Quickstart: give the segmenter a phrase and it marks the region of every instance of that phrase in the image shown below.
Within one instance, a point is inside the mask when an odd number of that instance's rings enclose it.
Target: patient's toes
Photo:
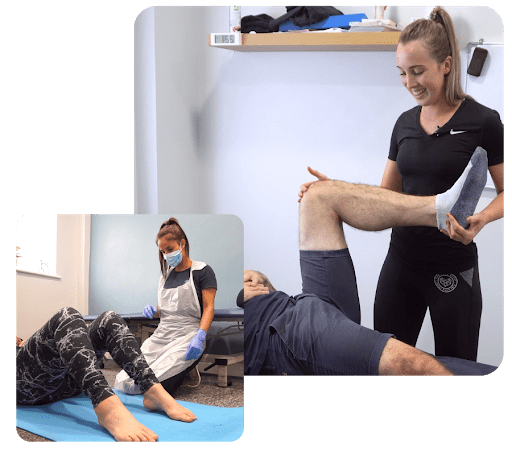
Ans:
[[[147,433],[146,431],[143,436],[142,441],[152,442],[156,442],[158,440],[158,436],[153,432],[151,430],[147,429]]]
[[[187,422],[191,422],[197,419],[195,415],[191,411],[177,403],[171,395],[163,388],[161,384],[155,384],[144,394],[143,403],[145,408],[151,411],[157,411],[162,410],[172,419]]]
[[[186,408],[175,402],[175,403],[167,408],[166,412],[169,417],[174,420],[178,420],[186,422],[191,422],[198,419],[193,412]]]

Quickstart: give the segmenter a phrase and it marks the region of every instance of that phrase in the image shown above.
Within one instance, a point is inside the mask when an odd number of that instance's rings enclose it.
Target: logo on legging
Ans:
[[[448,293],[453,291],[457,287],[458,281],[457,277],[452,274],[436,274],[434,277],[434,282],[436,286],[441,292]]]

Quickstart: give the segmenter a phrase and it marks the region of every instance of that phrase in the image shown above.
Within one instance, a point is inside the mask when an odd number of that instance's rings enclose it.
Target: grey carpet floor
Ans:
[[[201,373],[201,383],[197,388],[180,387],[174,395],[174,399],[185,401],[221,407],[239,407],[243,406],[243,377],[228,377],[232,383],[231,386],[224,388],[217,386],[217,376],[213,374],[209,374]],[[25,441],[34,442],[51,442],[50,440],[18,428],[16,428],[19,437]],[[102,370],[110,386],[113,386],[116,374],[121,370],[117,365],[106,365],[105,369]]]

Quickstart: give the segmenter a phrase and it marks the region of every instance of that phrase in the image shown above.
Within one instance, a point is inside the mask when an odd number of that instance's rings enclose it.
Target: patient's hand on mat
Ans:
[[[147,441],[152,442],[157,441],[158,437],[155,433],[137,421],[127,408],[121,402],[117,395],[113,395],[99,403],[94,409],[97,416],[99,424],[107,430],[114,437],[116,441],[133,442]]]
[[[177,403],[171,395],[165,390],[161,384],[154,384],[143,396],[143,404],[145,408],[151,411],[164,411],[171,419],[186,422],[191,422],[198,419],[191,411]]]
[[[19,347],[23,346],[25,344],[26,340],[22,340],[20,337],[16,336],[16,346]]]

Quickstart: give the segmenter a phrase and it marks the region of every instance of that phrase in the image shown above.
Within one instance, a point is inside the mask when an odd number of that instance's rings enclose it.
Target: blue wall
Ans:
[[[91,215],[91,246],[89,292],[89,314],[98,314],[106,310],[113,310],[119,313],[141,312],[147,304],[157,305],[157,291],[160,272],[158,257],[158,249],[155,242],[156,235],[162,223],[172,216],[177,218],[189,239],[191,259],[205,262],[213,268],[217,278],[218,288],[215,304],[216,308],[236,308],[236,296],[243,286],[243,225],[239,218],[233,215]]]

